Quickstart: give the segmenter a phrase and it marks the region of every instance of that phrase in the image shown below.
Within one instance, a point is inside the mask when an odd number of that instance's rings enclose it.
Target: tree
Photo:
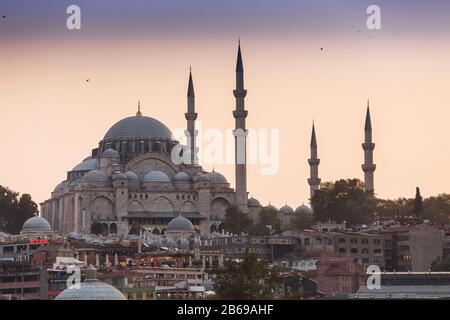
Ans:
[[[295,213],[295,215],[291,220],[289,225],[289,229],[305,229],[310,227],[314,225],[315,223],[312,215],[303,214],[297,213]]]
[[[374,214],[376,206],[376,202],[374,197],[371,192],[365,190],[364,183],[357,179],[349,179],[345,180],[339,180],[335,182],[326,182],[322,184],[320,189],[316,191],[311,200],[312,207],[314,208],[314,217],[315,221],[326,221],[331,220],[339,223],[345,221],[348,225],[359,224],[365,224],[370,222]]]
[[[430,222],[441,225],[445,225],[449,224],[450,220],[449,221],[450,215],[450,194],[441,194],[437,196],[434,196],[424,199],[423,204],[422,218],[430,220]]]
[[[281,230],[281,222],[279,218],[276,210],[272,208],[262,208],[258,215],[258,222],[252,226],[250,234],[257,235],[261,236],[268,235],[273,232],[274,233],[279,233]]]
[[[245,233],[249,231],[252,224],[252,222],[248,215],[244,213],[236,206],[232,205],[226,210],[225,219],[222,223],[222,227],[224,230],[234,234],[238,234]]]
[[[280,281],[279,271],[277,267],[270,268],[265,260],[260,260],[256,254],[246,252],[243,259],[240,263],[229,261],[225,262],[224,269],[218,270],[214,282],[214,288],[218,299],[235,300],[245,300],[268,299],[272,299],[273,295],[272,291]]]
[[[419,187],[416,187],[416,193],[415,197],[413,210],[413,214],[417,217],[421,216],[423,209],[423,201],[422,196],[421,196]]]
[[[18,234],[26,220],[38,214],[38,207],[29,194],[22,194],[19,198],[19,193],[11,190],[8,187],[0,186],[0,230],[13,234]]]

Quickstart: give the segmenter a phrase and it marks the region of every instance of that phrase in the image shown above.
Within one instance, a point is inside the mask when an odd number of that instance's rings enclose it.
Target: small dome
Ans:
[[[92,157],[88,157],[79,164],[72,169],[71,171],[89,171],[100,168],[99,167],[99,163],[98,159]]]
[[[189,181],[191,180],[190,176],[185,172],[181,171],[177,173],[176,173],[173,178],[174,181]]]
[[[179,242],[179,248],[182,249],[186,250],[189,249],[189,241],[183,238],[183,240],[182,238]]]
[[[149,138],[154,138],[171,139],[172,134],[168,128],[164,124],[157,120],[153,118],[144,116],[132,116],[123,119],[118,122],[111,127],[108,131],[104,137],[104,140],[117,140],[119,139],[124,140],[128,139]]]
[[[154,170],[155,171],[150,171],[145,174],[143,180],[145,182],[170,182],[170,178],[164,173],[160,171]]]
[[[307,206],[303,204],[301,205],[300,206],[296,208],[295,212],[297,213],[310,215],[314,213],[313,212],[312,209]]]
[[[131,181],[138,181],[138,175],[132,171],[129,171],[125,172],[125,174],[128,180]]]
[[[56,296],[55,300],[125,300],[124,296],[119,290],[108,284],[97,280],[86,280],[80,283],[80,289],[72,289],[68,288],[66,289]]]
[[[167,232],[192,232],[194,229],[194,227],[190,220],[184,217],[180,214],[180,215],[169,221],[168,225],[167,226]]]
[[[284,213],[285,214],[289,214],[294,213],[294,212],[293,208],[289,206],[287,204],[285,205],[284,206],[280,208],[280,211]]]
[[[61,192],[63,188],[63,182],[60,182],[60,183],[56,185],[53,191],[54,192]]]
[[[248,206],[254,207],[261,206],[260,202],[256,199],[256,198],[252,197],[248,199]]]
[[[104,182],[109,181],[109,179],[108,175],[101,171],[97,170],[93,170],[91,171],[90,171],[83,176],[82,181],[87,182]]]
[[[174,247],[172,248],[178,247],[177,243],[172,239],[168,239],[164,245],[164,246],[169,247]]]
[[[266,208],[267,209],[278,211],[278,209],[276,207],[269,203],[268,207],[267,205]]]
[[[31,233],[35,233],[50,232],[52,231],[51,227],[48,221],[42,217],[38,216],[34,216],[36,217],[32,217],[25,221],[25,223],[23,224],[21,232]]]
[[[228,183],[225,177],[220,173],[213,170],[212,172],[207,173],[207,176],[211,183]]]
[[[101,158],[120,158],[120,157],[119,153],[115,150],[111,148],[108,148],[110,149],[106,149],[101,155]]]
[[[159,248],[163,246],[162,241],[158,238],[151,242],[151,245],[155,247]]]
[[[127,178],[126,174],[119,172],[121,171],[117,171],[113,173],[113,179],[116,180],[126,180]]]

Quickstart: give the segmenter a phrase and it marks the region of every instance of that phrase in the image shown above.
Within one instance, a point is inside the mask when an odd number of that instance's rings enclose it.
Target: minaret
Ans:
[[[362,145],[364,152],[364,163],[362,166],[364,173],[364,177],[365,187],[367,191],[374,192],[374,172],[377,166],[373,162],[373,151],[376,145],[372,141],[372,129],[370,113],[369,102],[368,100],[367,105],[367,110],[365,124],[365,141]]]
[[[320,161],[321,160],[317,158],[317,143],[316,139],[315,126],[313,121],[310,148],[310,159],[308,159],[308,162],[310,166],[310,178],[308,179],[308,183],[310,186],[310,198],[312,199],[314,195],[315,191],[319,189],[321,180],[318,176],[318,168]]]
[[[197,114],[195,111],[195,96],[191,69],[189,75],[187,98],[187,107],[188,105],[187,113],[185,113],[185,117],[187,121],[187,129],[185,132],[188,141],[187,141],[190,152],[190,164],[197,164],[196,141],[196,137],[198,132],[195,128],[195,121],[197,118]]]
[[[236,69],[236,88],[233,92],[236,100],[236,109],[232,112],[235,119],[235,129],[233,133],[235,137],[235,162],[236,204],[243,212],[247,212],[247,187],[246,164],[246,139],[247,133],[245,121],[248,112],[245,108],[245,97],[248,91],[244,89],[244,72],[240,45],[239,41]]]

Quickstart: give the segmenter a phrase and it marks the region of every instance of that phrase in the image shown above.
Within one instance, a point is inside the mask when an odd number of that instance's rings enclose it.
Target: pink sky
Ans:
[[[319,175],[325,181],[364,176],[361,167],[363,160],[362,142],[366,101],[370,97],[375,147],[375,191],[382,198],[413,197],[417,185],[425,196],[449,192],[450,134],[450,90],[450,45],[442,40],[391,35],[379,37],[375,34],[372,38],[365,37],[273,37],[255,36],[242,39],[249,128],[279,129],[281,141],[280,170],[276,176],[262,176],[258,166],[249,166],[248,191],[262,202],[281,206],[287,203],[294,207],[309,200],[309,187],[306,181],[309,174],[308,164],[311,121],[315,120],[320,160]],[[55,185],[66,177],[67,172],[89,154],[115,122],[136,112],[136,101],[141,99],[143,113],[162,121],[172,130],[185,127],[186,92],[189,64],[193,69],[197,111],[204,127],[224,129],[234,127],[232,112],[234,105],[233,89],[237,37],[222,36],[182,39],[177,37],[121,39],[120,43],[107,39],[84,41],[12,41],[0,48],[0,135],[1,157],[0,183],[22,193],[29,193],[39,202],[48,198]],[[233,165],[216,165],[215,169],[225,174],[234,186]]]

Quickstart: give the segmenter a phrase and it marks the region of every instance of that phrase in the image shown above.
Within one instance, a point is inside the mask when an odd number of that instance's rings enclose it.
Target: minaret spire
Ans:
[[[236,107],[233,113],[235,120],[235,129],[233,133],[235,137],[235,179],[236,205],[244,212],[248,211],[247,203],[248,196],[247,193],[246,158],[246,139],[248,132],[246,129],[246,119],[248,112],[245,108],[245,99],[247,92],[244,87],[244,72],[240,42],[239,39],[236,68],[236,87],[233,92],[236,102]]]
[[[195,111],[195,97],[193,81],[192,76],[192,71],[190,67],[188,84],[187,99],[187,113],[185,113],[185,117],[187,121],[187,130],[185,130],[185,134],[186,134],[189,152],[189,159],[184,159],[185,164],[197,164],[198,162],[197,156],[196,139],[198,132],[195,128],[195,121],[197,118],[197,114]]]
[[[317,144],[314,121],[313,120],[312,128],[310,148],[310,159],[308,159],[308,162],[310,166],[310,178],[308,179],[308,183],[310,186],[310,196],[311,200],[313,196],[315,192],[320,188],[320,184],[321,180],[318,176],[318,167],[320,163],[320,159],[317,158],[318,154],[317,153]]]
[[[140,110],[140,100],[138,100],[138,110],[136,114],[137,117],[141,117],[142,116],[142,112]]]
[[[364,177],[365,187],[367,191],[374,192],[374,172],[377,166],[373,162],[373,151],[376,145],[372,141],[372,126],[370,114],[369,99],[367,105],[366,117],[365,122],[365,140],[362,146],[364,153],[364,163],[362,167],[364,173]]]

